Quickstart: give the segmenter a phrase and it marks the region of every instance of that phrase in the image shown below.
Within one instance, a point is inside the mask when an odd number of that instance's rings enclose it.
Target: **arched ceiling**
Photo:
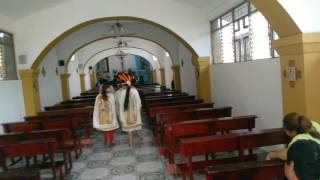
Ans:
[[[93,55],[84,65],[84,72],[88,72],[89,71],[89,67],[92,66],[96,65],[98,62],[107,57],[113,56],[117,51],[117,49],[106,49]],[[153,59],[152,54],[150,54],[147,52],[140,49],[128,48],[124,49],[126,50],[122,50],[127,54],[131,54],[140,56],[144,58],[151,63],[153,69],[158,69],[160,68],[159,63],[154,60]]]
[[[162,49],[168,52],[174,64],[179,64],[179,50],[182,48],[191,55],[192,53],[179,41],[171,34],[157,27],[141,22],[124,20],[120,20],[120,22],[125,28],[124,34],[129,34],[131,38],[138,39],[144,39],[138,46],[145,49],[143,44],[156,44]],[[55,48],[58,58],[66,61],[70,58],[73,53],[87,45],[89,45],[93,42],[99,40],[113,37],[113,34],[110,33],[110,28],[117,21],[111,21],[107,22],[102,22],[90,25],[79,30],[75,32],[68,36],[59,43],[57,44]],[[111,39],[110,43],[116,39]],[[148,42],[154,42],[152,43],[146,43]],[[104,48],[108,48],[108,44],[107,46]],[[115,47],[114,46],[109,47]]]
[[[122,41],[126,41],[128,43],[128,47],[131,47],[131,49],[135,49],[143,51],[149,54],[158,58],[158,61],[156,66],[154,67],[159,67],[164,65],[163,61],[171,61],[171,58],[166,56],[167,51],[157,44],[151,41],[143,39],[131,37],[121,37]],[[110,49],[114,49],[118,50],[115,53],[119,50],[116,45],[119,40],[117,39],[110,38],[106,39],[102,39],[91,43],[85,46],[78,50],[75,54],[77,60],[79,64],[86,64],[86,61],[99,52]],[[126,46],[125,48],[121,48],[121,50],[125,49],[129,49]],[[65,68],[68,68],[67,64]]]

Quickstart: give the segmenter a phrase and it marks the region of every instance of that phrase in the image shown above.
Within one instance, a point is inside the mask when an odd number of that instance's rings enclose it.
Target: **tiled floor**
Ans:
[[[172,179],[165,171],[165,160],[159,155],[158,148],[152,144],[151,131],[146,128],[142,129],[143,139],[140,141],[136,141],[134,147],[129,147],[127,141],[127,135],[119,130],[116,132],[115,139],[115,145],[111,148],[106,147],[102,142],[103,142],[101,133],[96,133],[93,141],[93,145],[85,149],[81,157],[73,163],[74,167],[71,173],[67,178],[68,179],[94,180],[98,179],[119,180],[157,180]]]

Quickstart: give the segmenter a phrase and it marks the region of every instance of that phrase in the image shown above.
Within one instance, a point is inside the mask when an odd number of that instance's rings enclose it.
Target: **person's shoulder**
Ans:
[[[315,121],[310,121],[312,122],[312,126],[320,133],[320,123]]]
[[[100,93],[96,96],[96,100],[97,99],[101,98],[101,94]]]

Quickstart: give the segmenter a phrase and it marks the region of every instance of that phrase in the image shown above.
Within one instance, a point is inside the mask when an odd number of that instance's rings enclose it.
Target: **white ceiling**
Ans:
[[[0,13],[9,17],[9,18],[16,19],[21,18],[32,13],[40,11],[44,9],[49,8],[58,4],[68,1],[69,0],[0,0]]]
[[[209,6],[216,5],[214,4],[219,4],[224,0],[171,0],[174,1],[179,2],[191,5],[192,6],[200,8],[205,8]]]
[[[0,0],[0,13],[13,19],[18,19],[23,17],[46,9],[64,2],[71,1],[69,0]],[[171,0],[169,1],[174,1],[176,2],[185,4],[202,9],[206,12],[213,11],[218,11],[222,10],[219,8],[221,8],[225,10],[228,10],[223,7],[227,6],[229,9],[230,7],[231,6],[227,4],[232,4],[232,5],[245,1],[243,0]]]

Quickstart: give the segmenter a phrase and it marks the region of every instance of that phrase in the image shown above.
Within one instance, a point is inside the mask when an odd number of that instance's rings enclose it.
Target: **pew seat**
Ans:
[[[19,168],[15,168],[4,172],[0,172],[0,179],[3,180],[40,180],[40,174],[38,169],[31,169]]]
[[[27,162],[27,168],[30,169],[51,169],[54,179],[58,179],[58,177],[63,180],[63,173],[62,169],[65,162],[62,160],[56,160],[54,154],[57,152],[58,148],[58,144],[56,140],[54,139],[37,139],[39,140],[20,141],[22,142],[3,145],[0,146],[0,164],[4,171],[7,171],[8,169],[6,162],[7,159],[10,158],[22,157],[31,158],[40,155],[48,155],[49,157],[49,161],[43,161],[39,163],[38,161],[31,165]],[[59,176],[57,175],[57,171],[59,172]]]
[[[252,115],[248,116],[228,117],[206,119],[194,121],[193,120],[174,123],[169,124],[165,125],[165,139],[167,143],[165,145],[164,150],[167,151],[169,158],[169,163],[174,164],[175,162],[175,154],[181,152],[180,146],[180,140],[184,138],[191,137],[198,137],[212,135],[216,134],[218,132],[230,130],[247,130],[251,131],[255,126],[255,122],[256,116]]]
[[[223,135],[219,135],[207,136],[191,138],[182,139],[180,143],[180,152],[181,156],[187,158],[187,163],[178,165],[178,169],[184,180],[188,175],[191,180],[193,180],[194,164],[193,160],[193,156],[206,155],[210,153],[229,152],[238,151],[239,155],[239,162],[246,161],[246,157],[245,150],[249,150],[255,148],[276,145],[285,144],[287,137],[284,132],[282,128],[275,128],[277,129],[258,130],[260,131],[245,132]],[[205,160],[206,161],[197,161],[197,170],[203,170],[210,166],[214,166],[219,164],[215,162],[212,164]],[[225,164],[222,159],[222,163]]]
[[[221,165],[217,165],[213,166],[207,168],[206,179],[207,180],[241,180],[246,179],[255,180],[268,179],[285,180],[284,169],[283,170],[284,164],[285,163],[281,160],[264,160],[262,161],[257,161],[239,162]]]

